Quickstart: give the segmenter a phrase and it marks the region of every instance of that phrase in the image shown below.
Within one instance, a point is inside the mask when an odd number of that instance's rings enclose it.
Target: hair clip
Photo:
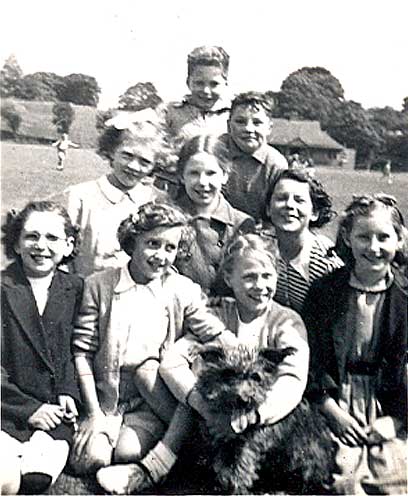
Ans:
[[[123,111],[119,111],[115,116],[105,121],[105,127],[112,127],[118,130],[128,130],[132,132],[136,132],[142,124],[149,124],[155,126],[159,123],[159,117],[157,113],[151,108],[147,108],[142,110],[134,112]]]

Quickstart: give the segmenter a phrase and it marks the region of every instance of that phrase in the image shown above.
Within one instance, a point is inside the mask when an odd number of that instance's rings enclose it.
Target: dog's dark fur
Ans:
[[[310,494],[327,493],[327,484],[331,479],[334,456],[334,447],[330,439],[329,432],[322,415],[304,399],[297,408],[283,419],[273,425],[254,425],[239,434],[230,433],[212,440],[211,463],[222,492],[237,494],[285,492],[287,494]],[[232,348],[209,347],[201,352],[204,364],[196,386],[213,411],[228,414],[236,412],[248,412],[255,409],[262,404],[275,379],[277,365],[294,350],[290,348],[279,350],[267,348],[258,351],[239,346]]]

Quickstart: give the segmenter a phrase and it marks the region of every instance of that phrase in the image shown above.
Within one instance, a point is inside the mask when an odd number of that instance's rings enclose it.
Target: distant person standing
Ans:
[[[64,164],[66,157],[66,152],[70,147],[75,148],[79,148],[79,145],[69,140],[68,133],[63,133],[59,139],[51,145],[57,147],[58,163],[56,169],[60,171],[64,170]]]
[[[383,167],[382,173],[383,175],[383,179],[387,180],[387,184],[392,184],[393,180],[392,181],[391,166],[391,161],[389,160],[387,160]]]

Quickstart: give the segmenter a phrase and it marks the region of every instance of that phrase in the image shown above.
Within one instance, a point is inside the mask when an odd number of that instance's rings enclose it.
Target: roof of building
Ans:
[[[279,118],[273,118],[273,126],[269,142],[274,145],[315,148],[338,150],[345,148],[326,133],[322,130],[318,121],[307,121],[290,120]]]

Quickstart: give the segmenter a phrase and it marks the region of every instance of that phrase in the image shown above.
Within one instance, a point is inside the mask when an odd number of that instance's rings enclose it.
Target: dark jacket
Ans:
[[[41,318],[39,314],[31,287],[19,263],[15,262],[2,272],[1,291],[1,308],[2,326],[1,349],[2,381],[1,415],[2,429],[20,440],[27,440],[31,433],[27,419],[44,403],[57,403],[57,396],[61,394],[69,395],[78,400],[79,394],[70,347],[74,317],[80,304],[82,296],[83,280],[77,276],[57,270],[52,281],[46,306]],[[49,433],[59,438],[58,430],[63,431],[66,426],[62,426]]]
[[[348,283],[350,275],[349,269],[343,267],[316,281],[311,287],[303,307],[302,316],[307,327],[311,358],[308,391],[312,397],[318,398],[327,393],[337,400],[339,386],[343,382],[346,370],[347,328],[339,332],[338,320],[346,313],[351,289]],[[406,370],[408,297],[395,281],[386,292],[385,298],[380,317],[381,334],[379,348],[378,365],[379,383],[377,395],[385,414],[395,416],[406,422],[407,402],[407,387]]]

